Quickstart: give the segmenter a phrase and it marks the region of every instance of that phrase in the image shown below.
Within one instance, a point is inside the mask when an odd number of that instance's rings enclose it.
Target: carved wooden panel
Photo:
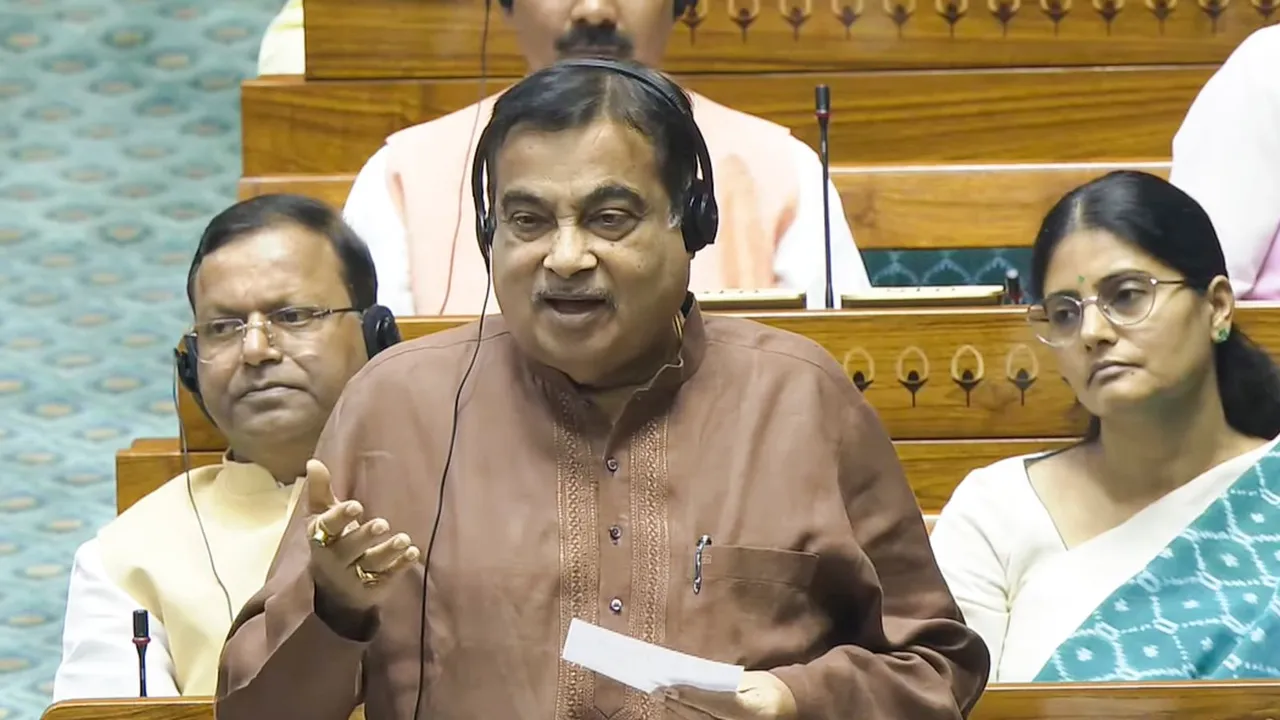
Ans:
[[[812,87],[821,82],[831,87],[830,151],[832,164],[887,163],[1129,161],[1168,160],[1173,136],[1212,67],[1183,68],[1061,69],[883,74],[817,74],[802,76],[711,76],[686,78],[686,86],[724,104],[786,126],[811,147],[818,146]],[[374,81],[320,82],[275,78],[246,82],[242,97],[245,176],[356,173],[392,132],[470,106],[480,98],[480,86],[472,81]],[[497,92],[507,83],[495,80],[484,91]]]
[[[823,312],[794,311],[745,315],[772,326],[804,335],[826,348],[842,365],[873,406],[895,440],[997,438],[1045,438],[1079,436],[1084,430],[1085,417],[1075,411],[1075,398],[1056,371],[1049,349],[1035,339],[1021,307],[915,310],[908,309]],[[1242,303],[1237,325],[1273,354],[1280,350],[1280,305],[1265,303]],[[226,442],[196,407],[188,393],[180,391],[179,412],[192,450],[224,449]],[[406,318],[400,323],[406,339],[458,325],[464,318]]]
[[[1118,168],[1136,168],[1168,178],[1168,162],[1143,165],[1127,164],[1056,164],[935,166],[910,168],[896,167],[832,167],[831,177],[860,250],[943,250],[1030,247],[1042,219],[1055,202],[1070,189]],[[242,179],[238,188],[241,199],[277,192],[297,193],[317,198],[337,207],[343,207],[355,175],[335,175],[254,177]]]
[[[675,73],[764,72],[1130,64],[1218,63],[1251,31],[1280,19],[1278,0],[860,0],[703,0],[676,25],[664,66]],[[481,44],[485,18],[484,0],[306,0],[307,72],[314,78],[478,77],[481,73]],[[487,36],[487,75],[520,75],[526,70],[505,15],[494,2]]]

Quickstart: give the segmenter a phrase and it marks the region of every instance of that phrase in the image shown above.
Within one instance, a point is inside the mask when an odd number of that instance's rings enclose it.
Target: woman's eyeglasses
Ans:
[[[1064,293],[1053,294],[1028,309],[1028,319],[1040,340],[1050,346],[1061,347],[1072,343],[1078,337],[1086,306],[1096,305],[1105,319],[1116,326],[1131,326],[1146,320],[1154,308],[1159,285],[1187,286],[1187,280],[1161,280],[1142,272],[1133,272],[1106,278],[1098,287],[1097,295],[1083,299]]]

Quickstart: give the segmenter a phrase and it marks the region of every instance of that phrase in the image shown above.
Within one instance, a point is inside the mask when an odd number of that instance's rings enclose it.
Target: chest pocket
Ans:
[[[704,550],[702,568],[703,585],[694,602],[698,619],[691,628],[690,638],[705,655],[752,667],[766,667],[778,657],[799,651],[811,642],[821,623],[818,609],[810,594],[819,559],[815,553],[745,546],[713,545]]]
[[[724,546],[709,545],[703,552],[702,568],[704,580],[709,581],[714,578],[745,583],[757,583],[778,584],[801,590],[808,588],[816,571],[818,556],[811,553],[787,550],[728,545]]]

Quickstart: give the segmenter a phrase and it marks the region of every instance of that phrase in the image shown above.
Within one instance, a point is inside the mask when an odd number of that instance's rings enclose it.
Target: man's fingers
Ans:
[[[343,533],[340,539],[332,548],[337,562],[344,566],[352,564],[371,548],[383,540],[390,531],[389,523],[385,519],[377,518],[363,524],[351,523]]]
[[[337,503],[332,491],[330,471],[320,461],[312,459],[307,462],[305,480],[309,511],[313,516],[323,513]],[[342,526],[325,525],[326,529]]]
[[[325,532],[336,540],[348,532],[358,527],[358,519],[363,512],[363,506],[357,501],[346,501],[329,507],[321,512],[315,521]]]
[[[374,572],[388,572],[403,555],[412,547],[409,536],[404,533],[398,533],[392,537],[369,548],[358,559],[360,566],[367,571]]]
[[[668,706],[673,703],[703,714],[697,717],[734,718],[739,714],[741,709],[736,692],[714,692],[702,689],[682,686],[673,689],[668,696]]]

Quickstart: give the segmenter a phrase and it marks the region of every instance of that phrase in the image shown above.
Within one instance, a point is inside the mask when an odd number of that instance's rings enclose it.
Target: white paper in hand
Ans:
[[[743,667],[707,660],[668,649],[607,630],[575,618],[571,623],[561,658],[647,694],[661,688],[677,686],[688,686],[715,692],[736,692],[744,671]]]

